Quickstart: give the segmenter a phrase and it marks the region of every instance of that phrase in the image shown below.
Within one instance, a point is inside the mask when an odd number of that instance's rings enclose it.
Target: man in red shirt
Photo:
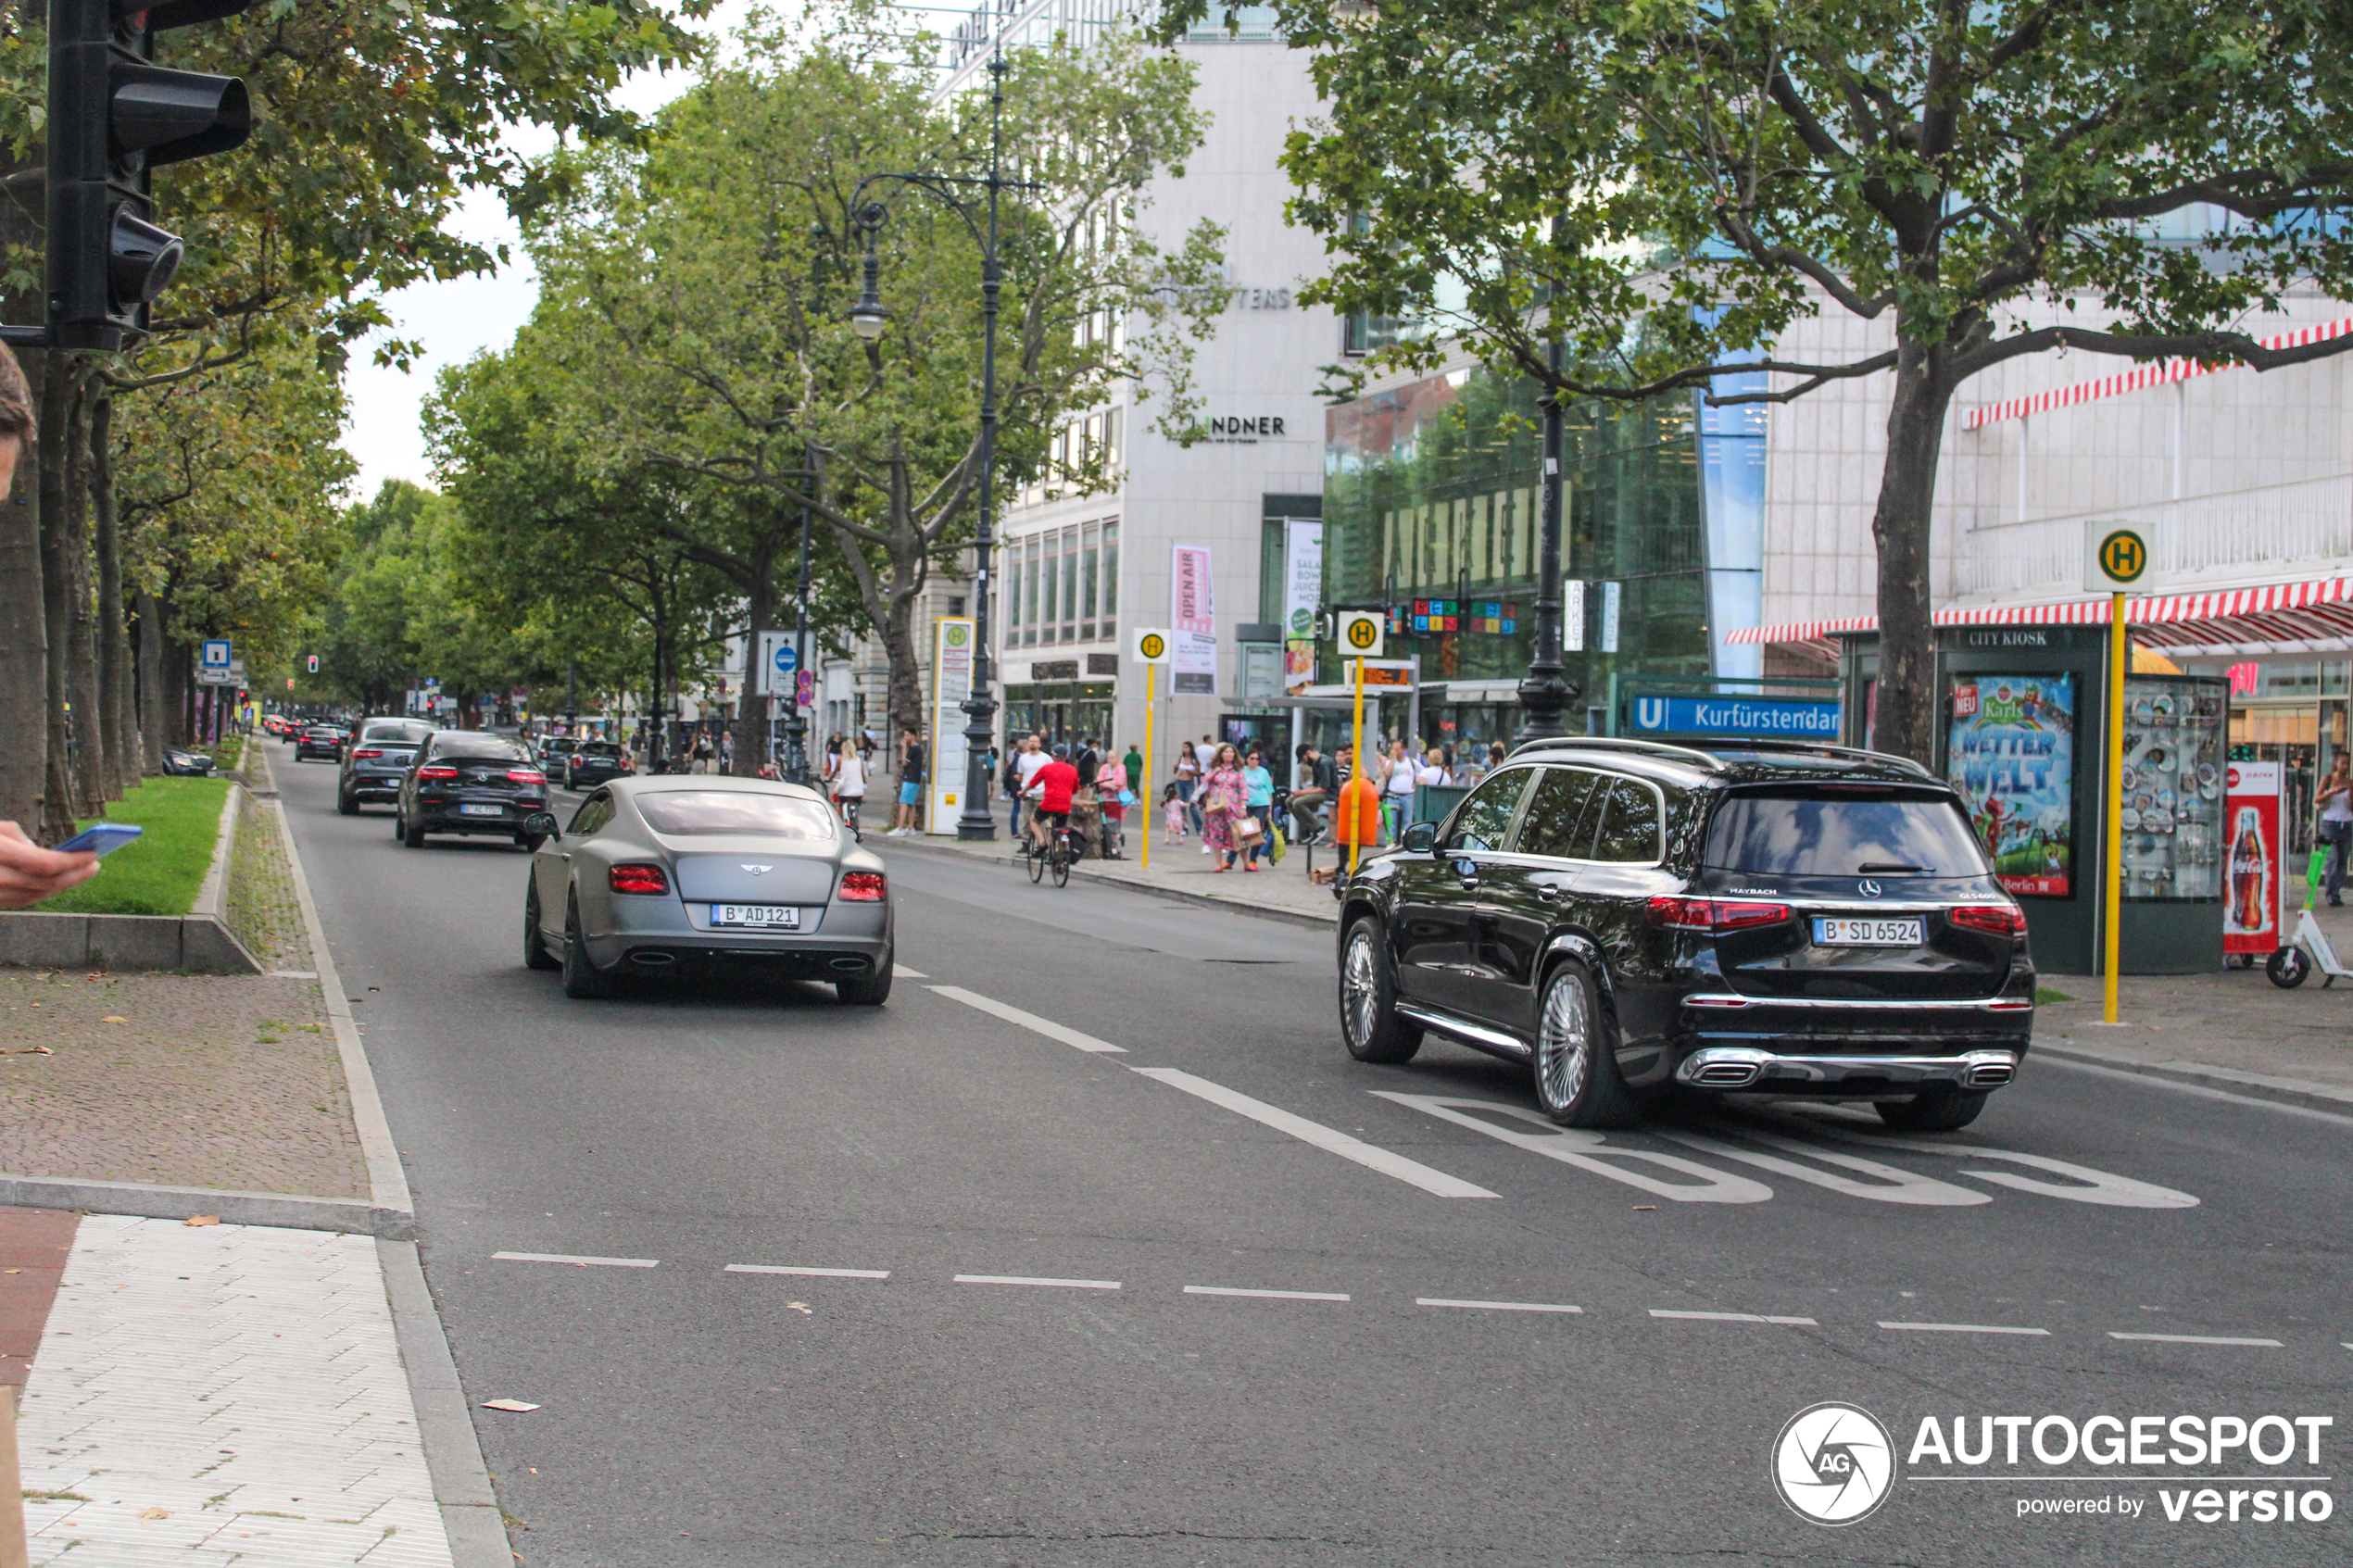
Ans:
[[[1036,772],[1025,795],[1035,802],[1030,822],[1041,847],[1051,844],[1054,832],[1068,825],[1074,793],[1079,784],[1078,770],[1070,762],[1067,744],[1057,744],[1052,749],[1052,759]]]

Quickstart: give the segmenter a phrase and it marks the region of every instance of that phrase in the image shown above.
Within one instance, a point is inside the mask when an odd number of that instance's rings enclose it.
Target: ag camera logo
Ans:
[[[1804,1520],[1826,1526],[1844,1526],[1867,1518],[1882,1505],[1892,1489],[1895,1472],[1894,1446],[1887,1428],[1865,1409],[1843,1402],[1826,1401],[1802,1410],[1784,1425],[1773,1445],[1771,1459],[1774,1484],[1783,1502]]]

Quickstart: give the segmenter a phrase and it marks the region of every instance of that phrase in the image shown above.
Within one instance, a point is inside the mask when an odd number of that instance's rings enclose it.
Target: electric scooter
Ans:
[[[2267,978],[2281,989],[2299,987],[2317,965],[2324,976],[2323,989],[2331,987],[2335,978],[2353,975],[2340,961],[2331,943],[2312,914],[2312,900],[2319,888],[2317,875],[2308,883],[2307,898],[2286,944],[2272,954],[2266,964]],[[2314,869],[2317,873],[2320,864],[2316,856]]]

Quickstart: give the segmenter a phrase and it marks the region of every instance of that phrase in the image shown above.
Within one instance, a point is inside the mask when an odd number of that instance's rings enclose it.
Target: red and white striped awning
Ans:
[[[2141,646],[2187,654],[2264,654],[2353,648],[2353,576],[2126,600],[2126,619],[2133,641]],[[1939,627],[1986,625],[2107,625],[2111,603],[2104,597],[2039,605],[1954,606],[1934,611],[1931,621]],[[1877,617],[1862,616],[1730,630],[1725,639],[1730,644],[1795,646],[1824,653],[1835,648],[1830,640],[1842,633],[1876,632]]]
[[[2208,367],[2192,359],[2171,359],[2142,364],[2104,377],[1967,409],[1962,416],[1962,428],[1971,432],[1988,424],[2108,398],[2217,371],[2244,368],[2233,363]],[[2267,348],[2281,349],[2334,338],[2353,331],[2353,319],[2309,326],[2259,341]]]

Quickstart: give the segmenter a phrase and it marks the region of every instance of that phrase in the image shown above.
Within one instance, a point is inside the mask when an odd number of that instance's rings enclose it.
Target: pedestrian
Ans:
[[[858,840],[863,841],[859,819],[867,787],[867,776],[865,761],[855,746],[846,743],[842,747],[835,771],[834,789],[845,822]]]
[[[1240,760],[1230,743],[1216,746],[1195,799],[1204,850],[1219,857],[1214,872],[1230,871],[1238,852],[1236,830],[1240,819],[1247,814],[1247,788]]]
[[[1021,800],[1022,784],[1018,767],[1026,746],[1026,740],[1013,741],[1009,738],[1008,748],[999,780],[1000,787],[1010,803],[1008,835],[1018,840],[1020,830]]]
[[[1030,790],[1038,773],[1054,760],[1048,749],[1042,734],[1034,734],[1026,738],[1024,754],[1016,761],[1020,820],[1016,829],[1017,838],[1026,828],[1035,808]]]
[[[1186,838],[1189,817],[1190,804],[1179,796],[1176,783],[1172,780],[1164,788],[1162,798],[1164,834],[1180,843]]]
[[[693,746],[694,771],[706,775],[710,772],[711,760],[715,753],[715,748],[707,726],[698,724]]]
[[[1391,742],[1388,758],[1380,762],[1381,771],[1377,780],[1383,791],[1383,824],[1386,841],[1392,844],[1401,841],[1403,829],[1410,818],[1419,772],[1419,764],[1408,755],[1406,743],[1402,739]]]
[[[1143,777],[1143,759],[1135,743],[1132,742],[1121,759],[1124,766],[1132,789],[1141,790],[1148,782]]]
[[[1202,759],[1191,741],[1181,742],[1180,752],[1174,764],[1174,778],[1178,798],[1186,806],[1185,821],[1195,832],[1201,828],[1200,813],[1194,802],[1202,772]],[[1181,828],[1175,836],[1182,843],[1188,834]],[[1204,843],[1203,853],[1208,852]]]
[[[1298,746],[1294,785],[1290,803],[1296,836],[1302,846],[1317,842],[1324,828],[1322,810],[1338,788],[1331,761],[1322,756],[1312,741]]]
[[[1261,835],[1249,846],[1245,857],[1245,870],[1256,870],[1254,862],[1263,859],[1272,865],[1274,778],[1266,766],[1263,751],[1253,746],[1244,766],[1245,803],[1250,816],[1257,820]]]
[[[920,823],[923,786],[925,780],[925,751],[920,740],[913,731],[902,731],[898,806],[894,826],[889,831],[889,836],[904,836],[915,833]]]
[[[1081,735],[1072,760],[1079,774],[1082,787],[1092,786],[1101,769],[1101,756],[1092,737]]]
[[[718,739],[718,756],[720,770],[723,773],[732,773],[734,758],[733,727],[729,726],[721,729]]]
[[[1102,849],[1104,859],[1124,859],[1121,850],[1128,802],[1132,797],[1129,794],[1128,771],[1123,759],[1114,758],[1103,762],[1096,776],[1095,784],[1103,821]]]
[[[2319,837],[2329,847],[2325,887],[2326,901],[2330,907],[2342,907],[2341,891],[2346,877],[2348,854],[2353,854],[2353,759],[2339,751],[2333,759],[2329,771],[2319,785],[2316,797],[2319,808]]]

